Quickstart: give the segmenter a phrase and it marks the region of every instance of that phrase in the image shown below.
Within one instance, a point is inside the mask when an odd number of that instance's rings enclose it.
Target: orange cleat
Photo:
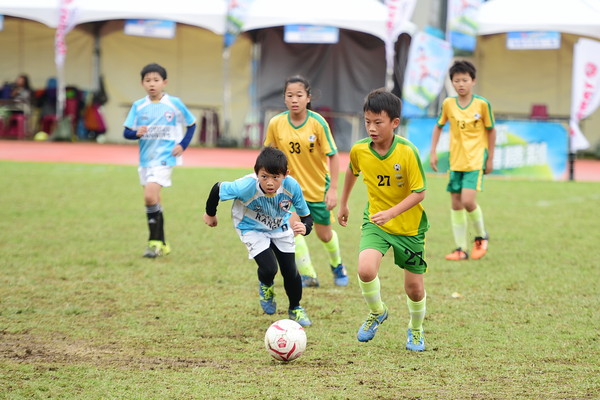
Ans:
[[[445,256],[446,261],[447,260],[454,261],[459,261],[466,260],[469,258],[468,253],[467,253],[460,248],[458,248],[451,253]]]
[[[487,251],[488,241],[488,235],[484,236],[486,237],[475,237],[474,245],[472,250],[471,257],[472,259],[476,260],[481,258],[485,255]]]

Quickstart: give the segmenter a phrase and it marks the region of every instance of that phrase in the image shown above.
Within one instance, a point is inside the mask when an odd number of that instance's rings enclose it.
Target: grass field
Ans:
[[[201,219],[208,190],[218,180],[234,180],[250,170],[185,168],[175,170],[173,187],[163,191],[167,238],[174,252],[161,260],[142,259],[147,234],[141,189],[137,184],[136,166],[0,162],[0,399],[498,399],[596,399],[600,397],[599,226],[600,183],[557,182],[487,179],[486,190],[479,198],[491,237],[489,254],[482,260],[459,263],[446,262],[442,257],[453,248],[449,220],[449,200],[443,176],[429,176],[425,206],[432,226],[428,234],[427,314],[425,325],[427,352],[412,353],[403,349],[408,318],[401,274],[387,255],[381,270],[382,294],[391,314],[372,342],[359,344],[354,335],[368,313],[355,279],[360,217],[366,196],[362,182],[357,183],[352,199],[350,227],[336,227],[352,281],[347,289],[333,286],[324,252],[312,234],[308,239],[323,287],[305,290],[303,303],[315,324],[307,329],[308,347],[302,358],[287,364],[274,361],[263,348],[263,334],[273,320],[287,317],[287,300],[278,274],[276,290],[280,311],[274,316],[263,315],[258,304],[256,269],[231,226],[228,202],[219,206],[219,226],[211,230]]]

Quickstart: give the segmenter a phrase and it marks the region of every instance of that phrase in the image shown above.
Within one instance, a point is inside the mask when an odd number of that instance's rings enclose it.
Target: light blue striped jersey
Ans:
[[[142,126],[148,126],[148,131],[139,139],[140,153],[140,167],[164,166],[182,165],[182,158],[171,155],[173,149],[183,138],[184,134],[183,125],[190,126],[196,122],[195,118],[179,98],[170,96],[166,92],[160,100],[154,102],[147,96],[134,102],[125,121],[124,126],[136,131]]]
[[[299,216],[306,216],[310,213],[299,184],[294,178],[288,175],[283,181],[276,193],[272,195],[265,194],[260,187],[257,176],[253,173],[231,182],[221,182],[219,194],[221,201],[234,200],[232,208],[232,216],[234,227],[244,233],[249,231],[268,232],[282,232],[290,228],[288,222],[291,214],[290,210],[294,207]]]

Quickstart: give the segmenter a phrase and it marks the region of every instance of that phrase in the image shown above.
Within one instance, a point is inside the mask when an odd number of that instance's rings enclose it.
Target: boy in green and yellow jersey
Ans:
[[[401,99],[384,89],[377,89],[368,95],[363,108],[365,125],[369,137],[358,141],[351,147],[349,168],[346,173],[338,215],[339,224],[346,227],[349,215],[348,198],[361,171],[369,196],[363,215],[358,264],[359,285],[370,311],[369,315],[358,331],[357,339],[362,342],[372,340],[379,326],[388,318],[388,308],[382,301],[378,272],[384,255],[389,248],[393,248],[395,264],[404,271],[405,290],[410,318],[407,337],[406,350],[423,351],[425,347],[422,325],[426,309],[426,295],[423,276],[427,269],[425,258],[425,233],[429,227],[427,217],[421,203],[425,196],[426,180],[417,148],[406,139],[393,134],[400,122]]]
[[[474,245],[471,254],[471,259],[479,259],[486,255],[489,237],[485,228],[482,210],[476,201],[476,193],[483,190],[483,175],[492,172],[496,134],[494,117],[489,101],[472,93],[476,80],[476,69],[469,61],[456,61],[450,69],[449,73],[452,84],[457,93],[457,97],[449,97],[445,99],[436,125],[433,129],[430,162],[432,169],[437,172],[437,159],[436,149],[444,124],[450,122],[450,149],[449,154],[450,172],[447,190],[451,195],[451,220],[456,249],[445,257],[447,260],[458,261],[468,259],[467,244],[467,233],[469,220],[475,235]]]

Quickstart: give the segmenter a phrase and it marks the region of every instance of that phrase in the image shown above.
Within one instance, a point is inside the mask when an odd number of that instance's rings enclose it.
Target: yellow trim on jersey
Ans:
[[[355,175],[362,172],[368,195],[368,201],[364,215],[364,220],[369,222],[369,216],[380,211],[386,210],[398,204],[412,192],[420,192],[426,190],[426,179],[417,149],[409,140],[395,135],[391,148],[385,156],[380,155],[371,148],[371,138],[365,138],[355,143],[350,151],[350,167]],[[385,231],[393,235],[412,236],[426,232],[429,226],[426,214],[422,205],[420,203],[379,227]]]
[[[450,143],[449,156],[450,170],[459,171],[471,171],[485,168],[485,155],[488,148],[488,130],[493,128],[495,124],[494,118],[490,103],[483,97],[473,95],[471,102],[465,107],[459,106],[457,97],[449,97],[444,100],[440,114],[436,124],[441,127],[450,121]]]
[[[308,110],[307,119],[299,126],[295,126],[290,122],[289,111],[278,114],[271,119],[268,126],[264,145],[279,148],[287,155],[290,173],[301,185],[306,201],[311,202],[324,202],[326,192],[329,186],[330,179],[329,174],[328,157],[337,153],[337,148],[329,127],[325,119],[318,113]]]

